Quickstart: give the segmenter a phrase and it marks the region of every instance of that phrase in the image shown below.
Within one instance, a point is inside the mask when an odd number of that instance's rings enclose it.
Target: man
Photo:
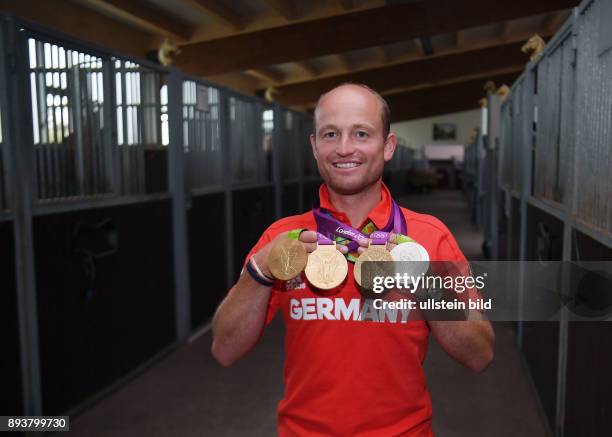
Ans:
[[[213,355],[223,365],[231,365],[256,345],[264,327],[280,309],[286,326],[285,396],[278,407],[278,427],[280,436],[431,436],[431,404],[422,368],[430,331],[446,352],[463,364],[476,371],[483,371],[492,359],[494,336],[489,321],[411,321],[370,311],[370,318],[356,317],[361,296],[353,278],[351,262],[347,279],[333,295],[314,289],[302,276],[287,282],[275,281],[266,261],[274,244],[291,230],[306,228],[298,237],[309,253],[317,247],[317,222],[311,212],[279,220],[268,228],[247,257],[244,272],[219,307],[213,321]],[[391,159],[396,147],[396,136],[389,132],[389,108],[382,97],[364,85],[344,84],[321,96],[315,111],[315,133],[311,135],[312,148],[321,175],[325,183],[320,189],[320,207],[342,223],[364,231],[383,228],[392,213],[392,199],[381,179],[385,162]],[[447,228],[437,219],[402,208],[409,236],[425,247],[431,260],[461,260],[465,259]],[[348,257],[347,246],[337,245],[338,249]],[[392,234],[390,241],[394,244],[396,236]]]

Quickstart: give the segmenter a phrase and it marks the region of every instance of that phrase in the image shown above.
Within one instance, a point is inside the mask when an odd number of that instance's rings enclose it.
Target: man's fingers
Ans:
[[[317,244],[315,243],[303,243],[303,245],[308,253],[310,253],[314,251],[317,247]]]
[[[312,231],[307,230],[302,232],[301,233],[298,240],[304,243],[316,243],[317,241],[317,233],[314,231]]]

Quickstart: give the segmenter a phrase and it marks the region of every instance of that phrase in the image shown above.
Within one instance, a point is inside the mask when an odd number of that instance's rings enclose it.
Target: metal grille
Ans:
[[[511,97],[509,97],[502,105],[500,109],[501,126],[500,137],[500,150],[501,172],[501,182],[503,187],[510,187],[512,183],[512,175],[511,173],[513,156],[512,151],[514,146],[513,135],[513,101]]]
[[[142,194],[147,192],[145,184],[145,152],[150,150],[163,148],[161,130],[162,119],[161,86],[161,73],[144,67],[134,62],[116,59],[114,63],[115,92],[117,141],[121,179],[120,194]],[[150,175],[154,178],[158,175]]]
[[[528,94],[530,91],[526,81],[522,80],[517,85],[513,94],[512,103],[512,148],[510,152],[512,157],[511,170],[511,188],[517,192],[521,192],[523,185],[523,176],[524,152],[528,146],[526,143],[527,138],[525,132],[530,130],[529,118],[533,108],[526,107],[529,101]]]
[[[274,126],[273,113],[272,109],[265,107],[261,103],[235,97],[230,97],[229,101],[230,123],[229,130],[233,184],[262,183],[272,181],[272,131]]]
[[[538,76],[539,80],[537,100],[539,120],[538,121],[535,160],[535,177],[534,195],[561,203],[564,202],[572,150],[573,104],[572,100],[574,83],[573,60],[573,50],[570,36],[566,37],[553,51],[547,54],[538,66]]]
[[[110,122],[105,119],[103,108],[104,102],[104,75],[102,58],[31,38],[28,41],[34,153],[36,165],[37,185],[37,195],[39,199],[47,199],[107,193],[111,191],[111,151],[107,148]]]
[[[222,187],[223,180],[219,115],[219,103],[220,93],[218,89],[214,88],[191,81],[183,81],[183,96],[183,135],[185,155],[185,174],[188,189],[195,189],[207,187]]]
[[[314,131],[314,122],[313,118],[301,117],[301,133],[300,137],[303,144],[302,152],[303,160],[303,175],[306,177],[317,177],[318,173],[317,164],[312,151],[312,147],[310,143],[310,136]]]
[[[282,110],[278,111],[281,116],[280,125],[276,128],[281,130],[279,137],[281,143],[274,146],[280,148],[281,164],[281,173],[283,181],[299,179],[299,171],[298,152],[303,144],[301,137],[300,121],[296,113],[288,110]]]
[[[600,228],[612,231],[612,210],[610,204],[612,200],[612,179],[610,169],[612,165],[612,54],[610,50],[599,55],[598,50],[602,21],[608,24],[611,17],[603,17],[602,2],[597,1],[590,4],[578,18],[577,55],[576,124],[576,180],[577,188],[576,208],[575,212],[578,217]]]

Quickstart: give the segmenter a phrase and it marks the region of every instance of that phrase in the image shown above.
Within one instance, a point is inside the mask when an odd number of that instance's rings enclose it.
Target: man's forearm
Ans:
[[[492,360],[494,353],[494,333],[489,321],[485,320],[470,320],[468,321],[432,321],[428,322],[432,330],[433,335],[444,350],[455,359],[467,367],[477,372],[484,371]]]
[[[257,342],[261,334],[264,324],[271,291],[271,287],[267,287],[256,282],[245,272],[240,277],[238,281],[230,291],[217,310],[213,319],[213,338],[212,353],[219,363],[225,366],[229,366],[247,353]]]

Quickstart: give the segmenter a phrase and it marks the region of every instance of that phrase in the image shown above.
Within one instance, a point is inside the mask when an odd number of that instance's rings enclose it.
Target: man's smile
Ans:
[[[341,162],[333,162],[333,166],[336,168],[341,169],[350,169],[355,168],[361,165],[361,162],[357,161],[345,161]]]

